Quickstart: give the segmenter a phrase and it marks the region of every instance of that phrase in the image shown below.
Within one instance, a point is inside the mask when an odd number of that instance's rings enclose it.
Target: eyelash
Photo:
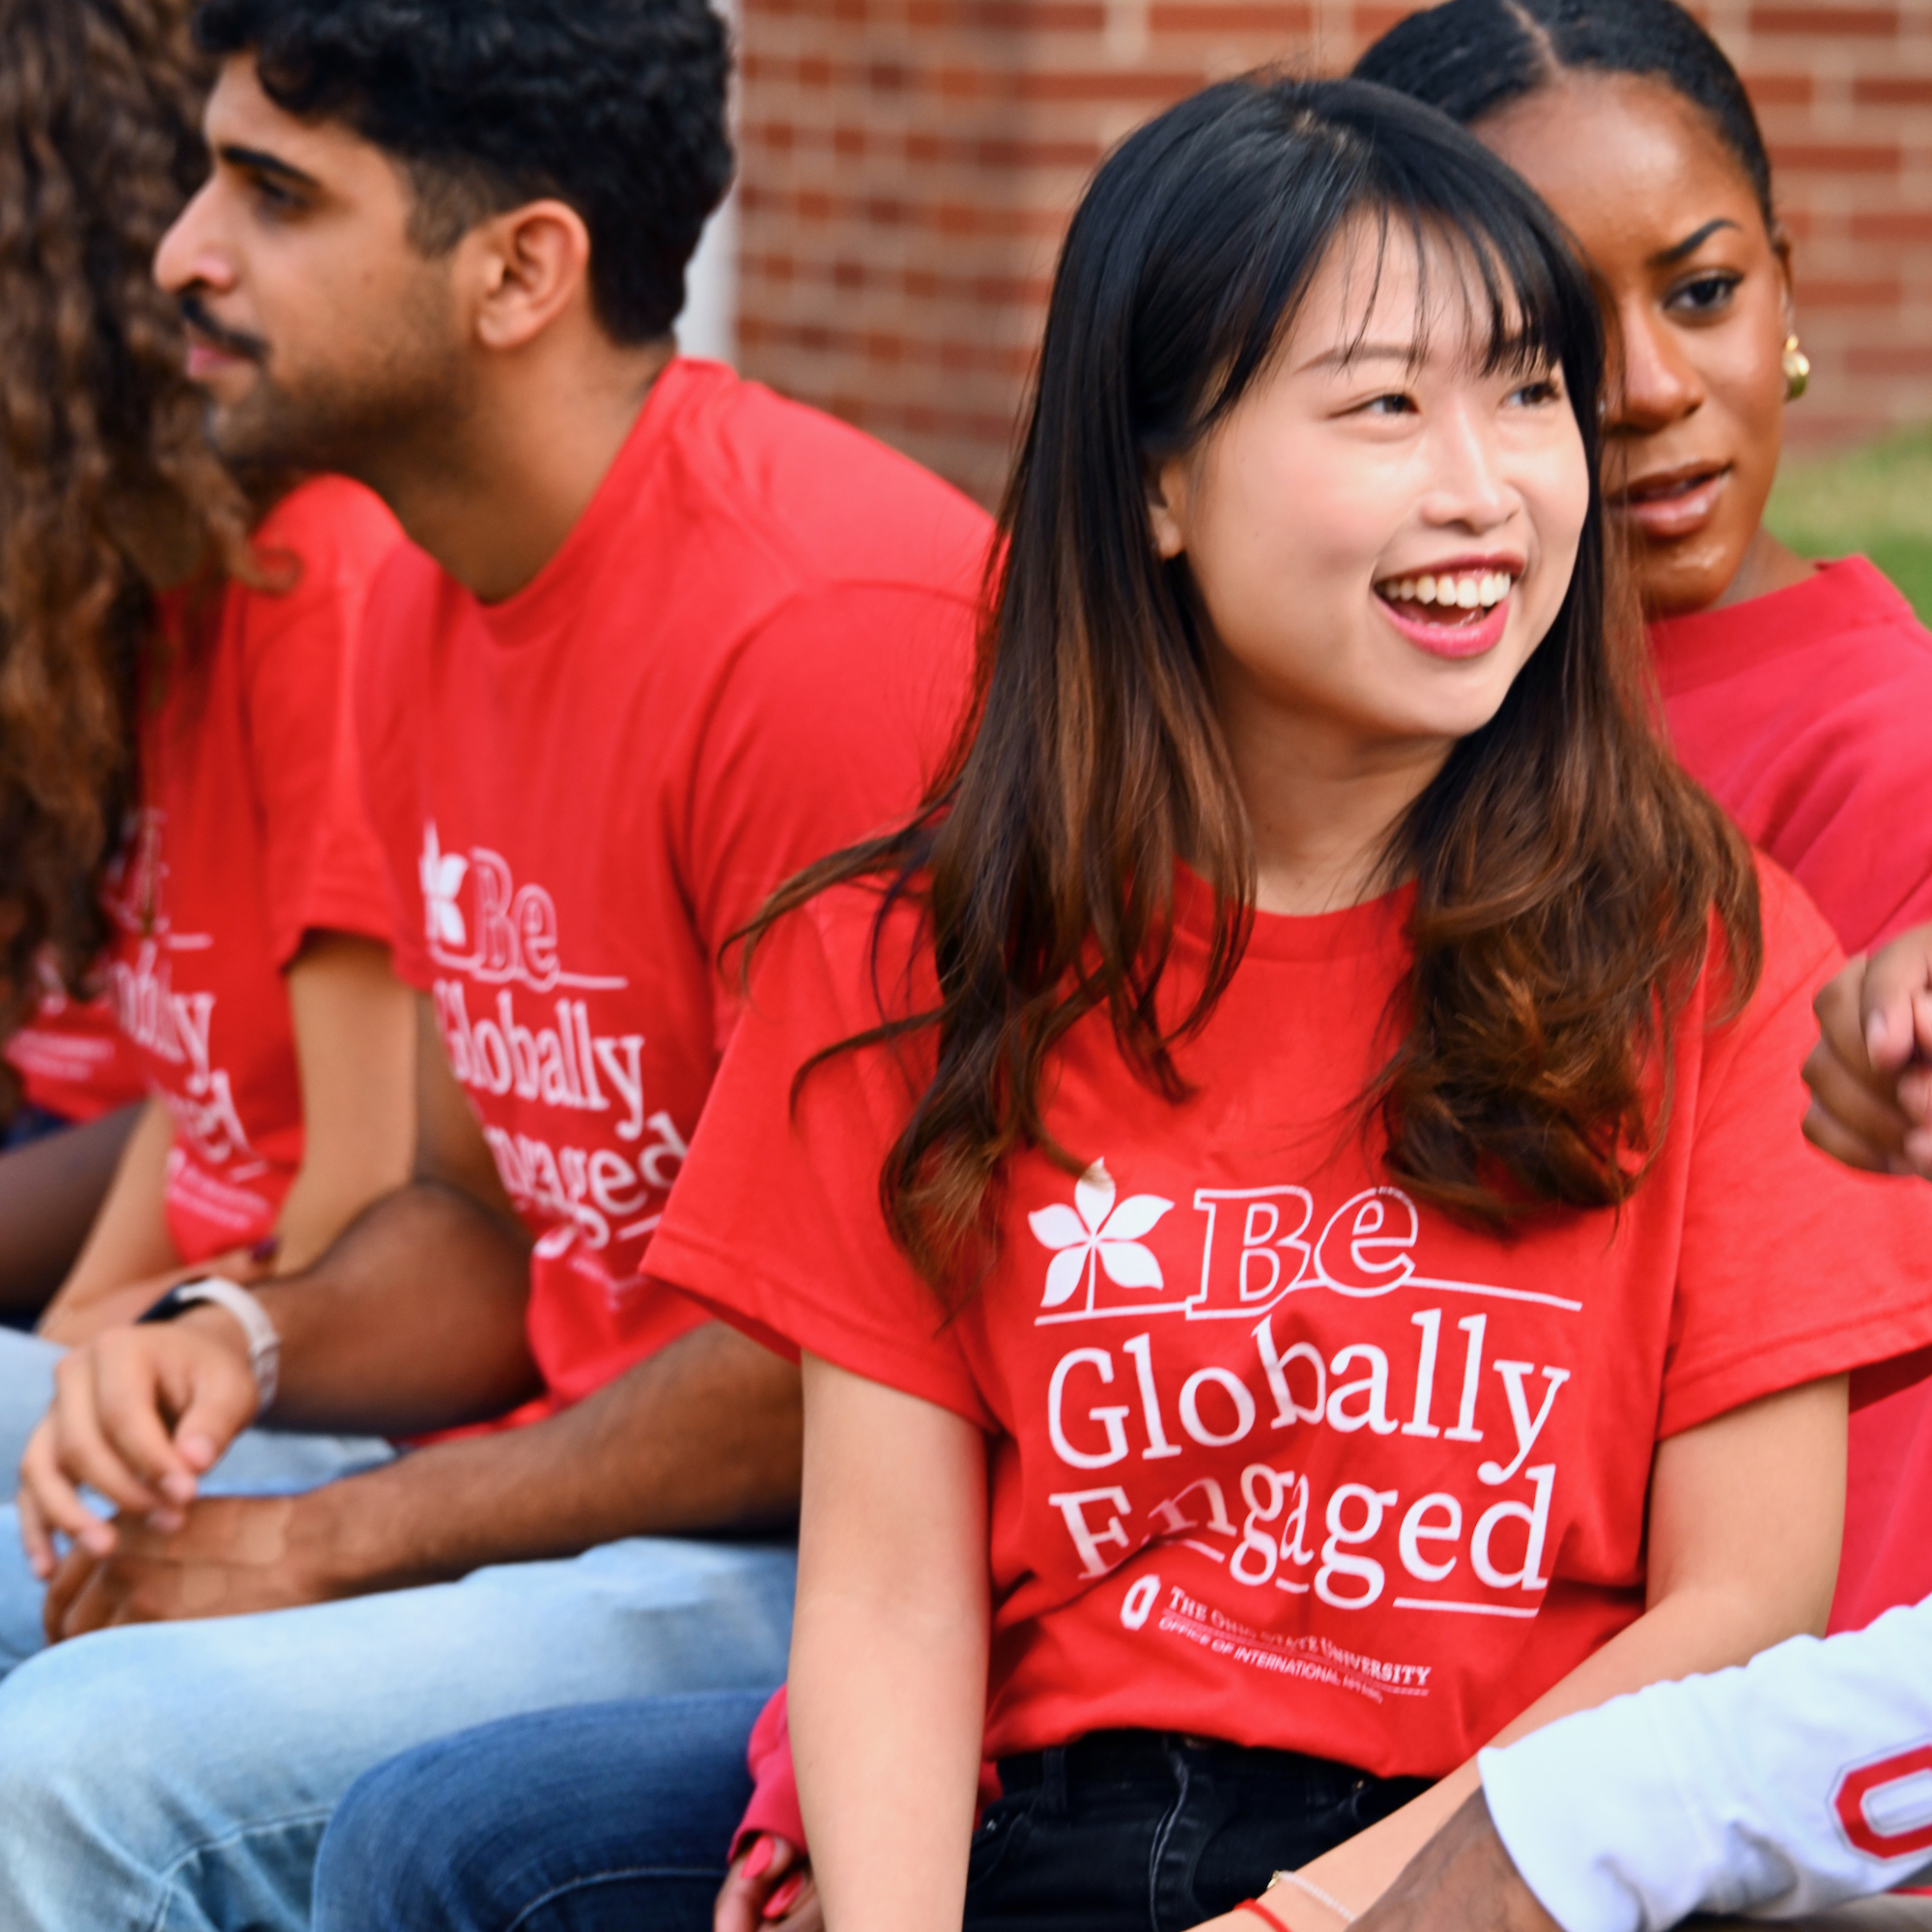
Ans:
[[[1720,311],[1743,279],[1735,274],[1709,272],[1698,276],[1673,290],[1666,299],[1666,307],[1695,316],[1707,315]],[[1701,292],[1708,296],[1708,299],[1687,300]]]
[[[1532,406],[1559,402],[1562,398],[1562,389],[1555,377],[1544,377],[1520,385],[1510,393],[1509,401],[1523,399]],[[1412,397],[1403,392],[1388,392],[1370,399],[1360,406],[1360,413],[1369,415],[1416,413],[1417,407]],[[1386,411],[1382,405],[1395,404],[1398,408]]]

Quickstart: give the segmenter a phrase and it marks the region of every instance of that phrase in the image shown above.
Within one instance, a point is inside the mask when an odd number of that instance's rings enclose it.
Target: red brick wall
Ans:
[[[741,0],[741,222],[737,348],[745,371],[851,419],[988,497],[1003,476],[1058,239],[1088,174],[1109,147],[1144,118],[1208,80],[1272,60],[1313,71],[1336,71],[1407,7],[1349,0]],[[1816,370],[1812,393],[1791,419],[1795,439],[1838,440],[1932,414],[1932,0],[1799,5],[1713,0],[1701,9],[1752,87],[1774,153],[1780,199],[1797,240],[1802,327]]]

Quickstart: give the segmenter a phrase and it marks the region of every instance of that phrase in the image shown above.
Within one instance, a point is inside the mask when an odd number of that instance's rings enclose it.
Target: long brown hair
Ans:
[[[180,315],[151,277],[160,237],[207,172],[199,121],[207,76],[185,35],[186,0],[0,0],[0,1038],[29,1014],[38,992],[36,959],[46,948],[69,984],[78,990],[106,935],[98,892],[132,782],[134,668],[151,614],[151,589],[117,539],[117,519],[134,505],[198,535],[208,569],[248,575],[248,505],[203,435],[204,402],[186,381]]]
[[[1209,89],[1148,125],[1103,165],[1072,223],[1056,277],[1030,423],[1009,495],[970,721],[950,766],[908,827],[816,865],[774,896],[753,932],[830,885],[866,876],[884,881],[879,936],[895,901],[912,897],[925,914],[940,995],[936,1010],[895,1017],[836,1050],[933,1030],[937,1063],[881,1172],[881,1202],[896,1241],[945,1295],[956,1293],[963,1250],[991,1228],[988,1189],[1016,1147],[1053,1147],[1040,1099],[1046,1057],[1079,1018],[1104,1008],[1126,1061],[1158,1093],[1183,1093],[1174,1048],[1208,1020],[1241,958],[1254,895],[1254,842],[1209,692],[1207,647],[1186,564],[1157,556],[1145,496],[1148,468],[1208,436],[1268,365],[1324,252],[1351,221],[1450,242],[1487,306],[1493,366],[1562,367],[1593,482],[1575,575],[1554,624],[1491,722],[1463,740],[1387,842],[1384,874],[1417,882],[1398,1050],[1365,1103],[1386,1129],[1386,1166],[1420,1197],[1496,1228],[1546,1205],[1596,1208],[1625,1200],[1654,1151],[1667,1100],[1671,1031],[1705,963],[1714,914],[1724,939],[1726,998],[1747,999],[1762,959],[1755,875],[1742,839],[1662,749],[1652,720],[1635,612],[1606,587],[1595,407],[1604,364],[1601,322],[1585,274],[1543,206],[1499,161],[1435,113],[1373,86],[1243,78]],[[1216,907],[1205,974],[1178,1016],[1157,1002],[1174,937],[1176,867],[1184,861],[1212,888]]]

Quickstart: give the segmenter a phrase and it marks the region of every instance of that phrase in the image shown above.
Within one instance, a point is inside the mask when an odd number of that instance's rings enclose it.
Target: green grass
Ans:
[[[1867,555],[1905,592],[1924,621],[1932,625],[1932,427],[1892,434],[1880,441],[1832,456],[1787,456],[1767,512],[1767,524],[1777,537],[1804,555],[1822,558],[1860,553]]]

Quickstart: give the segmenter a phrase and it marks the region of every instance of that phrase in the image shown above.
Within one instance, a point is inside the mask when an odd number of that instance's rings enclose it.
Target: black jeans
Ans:
[[[965,1918],[966,1932],[1179,1932],[1262,1891],[1275,1869],[1296,1867],[1391,1813],[1429,1786],[1427,1779],[1379,1779],[1331,1761],[1162,1733],[1116,1730],[1094,1734],[1064,1747],[1001,1762],[1004,1796],[987,1808],[974,1839]]]

